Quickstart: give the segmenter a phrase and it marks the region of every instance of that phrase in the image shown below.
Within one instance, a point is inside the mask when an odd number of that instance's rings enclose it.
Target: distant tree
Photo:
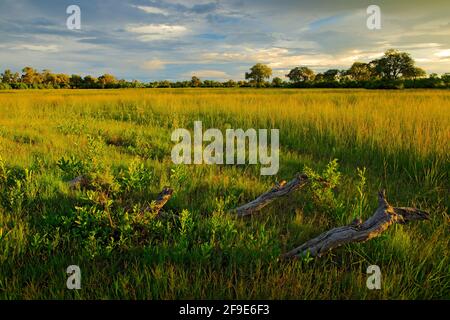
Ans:
[[[346,74],[352,79],[358,81],[366,81],[370,79],[372,74],[371,68],[370,68],[369,64],[360,62],[354,62],[352,66],[347,70]]]
[[[266,65],[260,63],[256,63],[253,67],[250,68],[250,72],[246,72],[245,75],[245,79],[247,80],[251,80],[257,87],[261,87],[264,83],[265,79],[267,79],[271,77],[272,73],[272,69]]]
[[[426,71],[421,68],[412,66],[414,67],[404,71],[402,75],[404,79],[416,79],[421,78],[426,76]]]
[[[442,80],[447,87],[449,87],[450,85],[450,73],[444,73],[441,77]]]
[[[98,82],[101,88],[114,88],[118,81],[117,80],[114,75],[108,74],[104,74],[98,78]]]
[[[41,77],[39,73],[34,69],[30,67],[26,67],[22,69],[22,76],[21,78],[23,83],[30,85],[41,83]]]
[[[134,88],[142,88],[144,87],[143,83],[142,83],[138,80],[132,80],[130,84],[129,82],[129,87]],[[124,80],[121,80],[125,83],[128,83]]]
[[[71,88],[82,88],[83,86],[83,80],[81,76],[73,74],[73,75],[70,76],[69,83]]]
[[[197,77],[196,76],[192,76],[190,86],[193,87],[200,87],[202,85],[202,81]]]
[[[70,88],[70,77],[66,74],[56,74],[56,82],[58,87],[61,88]]]
[[[11,89],[11,87],[8,83],[2,82],[0,82],[0,90],[7,90]]]
[[[415,62],[408,53],[402,52],[392,49],[387,50],[381,58],[373,61],[370,64],[374,66],[375,73],[384,79],[391,80],[396,80],[405,75],[406,74],[411,73],[411,71],[414,67]]]
[[[9,84],[13,83],[18,82],[18,74],[13,74],[11,70],[7,69],[1,74],[1,82],[4,83]]]
[[[323,79],[326,81],[335,81],[339,80],[340,72],[340,70],[336,69],[332,69],[325,71],[323,74]]]
[[[56,75],[51,72],[50,70],[46,69],[44,69],[41,74],[42,83],[48,86],[49,88],[54,87],[55,87],[57,83],[57,79]]]
[[[191,86],[191,81],[180,81],[178,85],[183,88],[186,88]]]
[[[296,83],[310,81],[314,80],[315,76],[314,71],[305,66],[301,66],[303,67],[297,67],[291,70],[290,70],[289,74],[285,75],[291,80],[289,81]]]
[[[219,87],[223,87],[223,84],[221,82],[213,80],[204,80],[203,83],[203,87],[214,88]]]
[[[83,87],[86,88],[92,89],[97,87],[98,79],[92,76],[88,75],[84,77],[83,82]]]
[[[222,87],[223,87],[223,84],[219,81],[217,81],[213,80],[212,83],[213,83],[213,87],[217,88]]]
[[[223,83],[224,87],[228,87],[229,88],[238,86],[237,85],[237,84],[233,79],[232,81],[231,79]]]
[[[249,87],[250,85],[247,81],[241,80],[237,82],[238,87]]]
[[[323,73],[319,73],[315,75],[314,80],[316,82],[320,82],[324,81],[324,77]]]
[[[276,77],[272,79],[272,83],[271,86],[277,88],[283,87],[284,83],[284,82],[280,77]]]
[[[166,80],[162,81],[159,82],[157,87],[160,88],[171,88],[171,86],[172,86],[170,81]]]

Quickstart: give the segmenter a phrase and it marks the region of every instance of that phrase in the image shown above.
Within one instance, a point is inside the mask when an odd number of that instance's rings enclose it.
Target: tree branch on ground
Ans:
[[[363,242],[379,236],[395,223],[403,224],[415,220],[429,220],[429,213],[415,208],[403,207],[393,207],[387,202],[384,189],[378,194],[378,207],[373,215],[364,222],[358,219],[353,221],[350,225],[335,228],[325,232],[283,255],[282,258],[299,258],[306,255],[315,256],[319,257],[329,252],[334,249],[346,244],[356,242]]]

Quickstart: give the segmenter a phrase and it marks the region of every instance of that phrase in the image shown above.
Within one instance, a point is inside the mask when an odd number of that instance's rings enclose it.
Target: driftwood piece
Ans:
[[[259,211],[260,210],[278,198],[285,196],[296,190],[301,188],[308,183],[308,179],[307,175],[303,174],[298,174],[295,178],[288,182],[283,181],[271,189],[254,200],[231,211],[237,214],[238,217],[247,216]]]
[[[145,213],[150,213],[156,217],[173,217],[177,218],[177,215],[169,213],[162,211],[163,208],[168,201],[169,201],[173,194],[173,189],[169,187],[165,186],[162,190],[157,196],[156,200],[151,201],[151,203],[145,207],[141,208],[137,214],[138,216],[143,217]],[[131,207],[127,207],[126,211],[131,211]]]
[[[72,180],[68,181],[68,184],[70,189],[74,189],[78,187],[87,186],[89,182],[88,183],[88,179],[84,176],[78,176]]]
[[[153,212],[155,215],[160,217],[165,216],[176,217],[176,215],[171,214],[161,211],[164,206],[169,200],[173,194],[173,189],[169,187],[165,186],[154,201],[151,202],[151,204],[142,209],[139,213],[142,214],[146,212]],[[84,176],[79,176],[67,182],[70,189],[75,189],[79,187],[85,187],[89,185],[88,179]],[[125,210],[127,211],[131,208],[127,208]]]
[[[389,228],[392,224],[397,223],[403,224],[412,221],[429,219],[429,213],[415,208],[407,207],[393,207],[387,202],[384,189],[378,193],[378,207],[372,216],[365,221],[357,219],[347,226],[337,227],[325,232],[281,256],[284,258],[299,258],[308,254],[314,257],[319,257],[343,245],[354,242],[364,242],[379,236]],[[283,197],[305,186],[311,181],[306,174],[298,174],[295,178],[288,182],[284,181],[274,187],[254,200],[231,211],[239,217],[247,216],[259,211],[278,198]],[[175,215],[163,212],[162,209],[172,196],[174,191],[169,187],[165,187],[151,204],[139,212],[140,216],[146,212],[152,212],[158,217],[179,217]],[[71,189],[81,186],[87,183],[85,177],[80,176],[68,182]],[[327,186],[327,181],[319,179],[320,182]]]
[[[159,194],[156,200],[152,201],[151,205],[147,207],[143,210],[148,212],[150,211],[154,213],[158,216],[166,215],[167,214],[161,211],[164,206],[169,200],[172,197],[173,193],[173,189],[169,187],[165,186]]]
[[[379,192],[378,199],[378,207],[374,214],[364,222],[360,221],[355,221],[349,225],[335,228],[323,233],[300,246],[283,255],[284,258],[298,258],[308,254],[319,257],[333,249],[352,242],[363,242],[379,236],[390,227],[393,223],[406,223],[415,220],[428,220],[429,216],[427,212],[415,208],[399,207],[393,207],[387,202],[384,190]]]

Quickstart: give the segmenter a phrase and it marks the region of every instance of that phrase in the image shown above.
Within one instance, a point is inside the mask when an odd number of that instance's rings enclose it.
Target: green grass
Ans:
[[[450,299],[449,185],[450,92],[442,90],[380,91],[349,90],[141,89],[137,90],[103,90],[13,91],[0,93],[0,298],[5,299],[376,299]],[[170,158],[170,135],[175,128],[193,128],[194,120],[201,120],[204,128],[280,129],[280,170],[276,176],[259,176],[259,166],[203,165],[174,166]],[[326,229],[349,222],[356,216],[369,217],[376,207],[376,191],[386,187],[389,201],[395,206],[416,206],[431,213],[431,221],[394,226],[383,235],[366,243],[348,245],[320,259],[286,262],[277,257]],[[308,190],[278,201],[249,219],[236,219],[226,211],[253,199],[278,181],[291,178],[306,168],[321,173],[333,159],[338,159],[340,178],[334,191]],[[149,204],[166,184],[176,191],[165,208],[181,217],[163,219],[138,214],[139,208]],[[66,267],[79,264],[82,272],[82,289],[74,292],[66,288]],[[382,273],[382,290],[366,289],[366,268],[373,263],[379,265]],[[70,190],[67,181],[81,174],[91,181],[86,189]],[[330,177],[337,177],[338,173],[331,168]]]

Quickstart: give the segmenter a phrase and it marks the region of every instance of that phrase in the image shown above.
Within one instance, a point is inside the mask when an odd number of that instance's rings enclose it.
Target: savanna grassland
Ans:
[[[7,299],[353,299],[450,299],[449,187],[450,90],[373,91],[358,90],[188,89],[137,89],[133,90],[83,90],[3,91],[0,97],[0,298]],[[204,128],[280,129],[280,170],[276,176],[260,176],[258,165],[173,165],[170,155],[174,144],[170,139],[174,128],[193,128],[194,120],[201,120]],[[430,212],[430,221],[393,226],[381,236],[365,243],[347,245],[321,258],[286,261],[278,259],[280,255],[327,229],[348,223],[356,217],[368,218],[377,207],[376,191],[386,187],[389,202],[397,206],[414,206]],[[338,182],[332,190],[304,190],[279,200],[252,217],[239,219],[226,211],[253,199],[279,182],[305,170],[320,172]],[[160,218],[141,212],[166,185],[175,191],[164,209],[176,215]],[[368,290],[366,268],[373,264],[380,266],[382,274],[382,290]],[[81,266],[82,290],[68,290],[66,268],[73,264]],[[89,177],[87,185],[71,190],[67,182],[80,175]]]

